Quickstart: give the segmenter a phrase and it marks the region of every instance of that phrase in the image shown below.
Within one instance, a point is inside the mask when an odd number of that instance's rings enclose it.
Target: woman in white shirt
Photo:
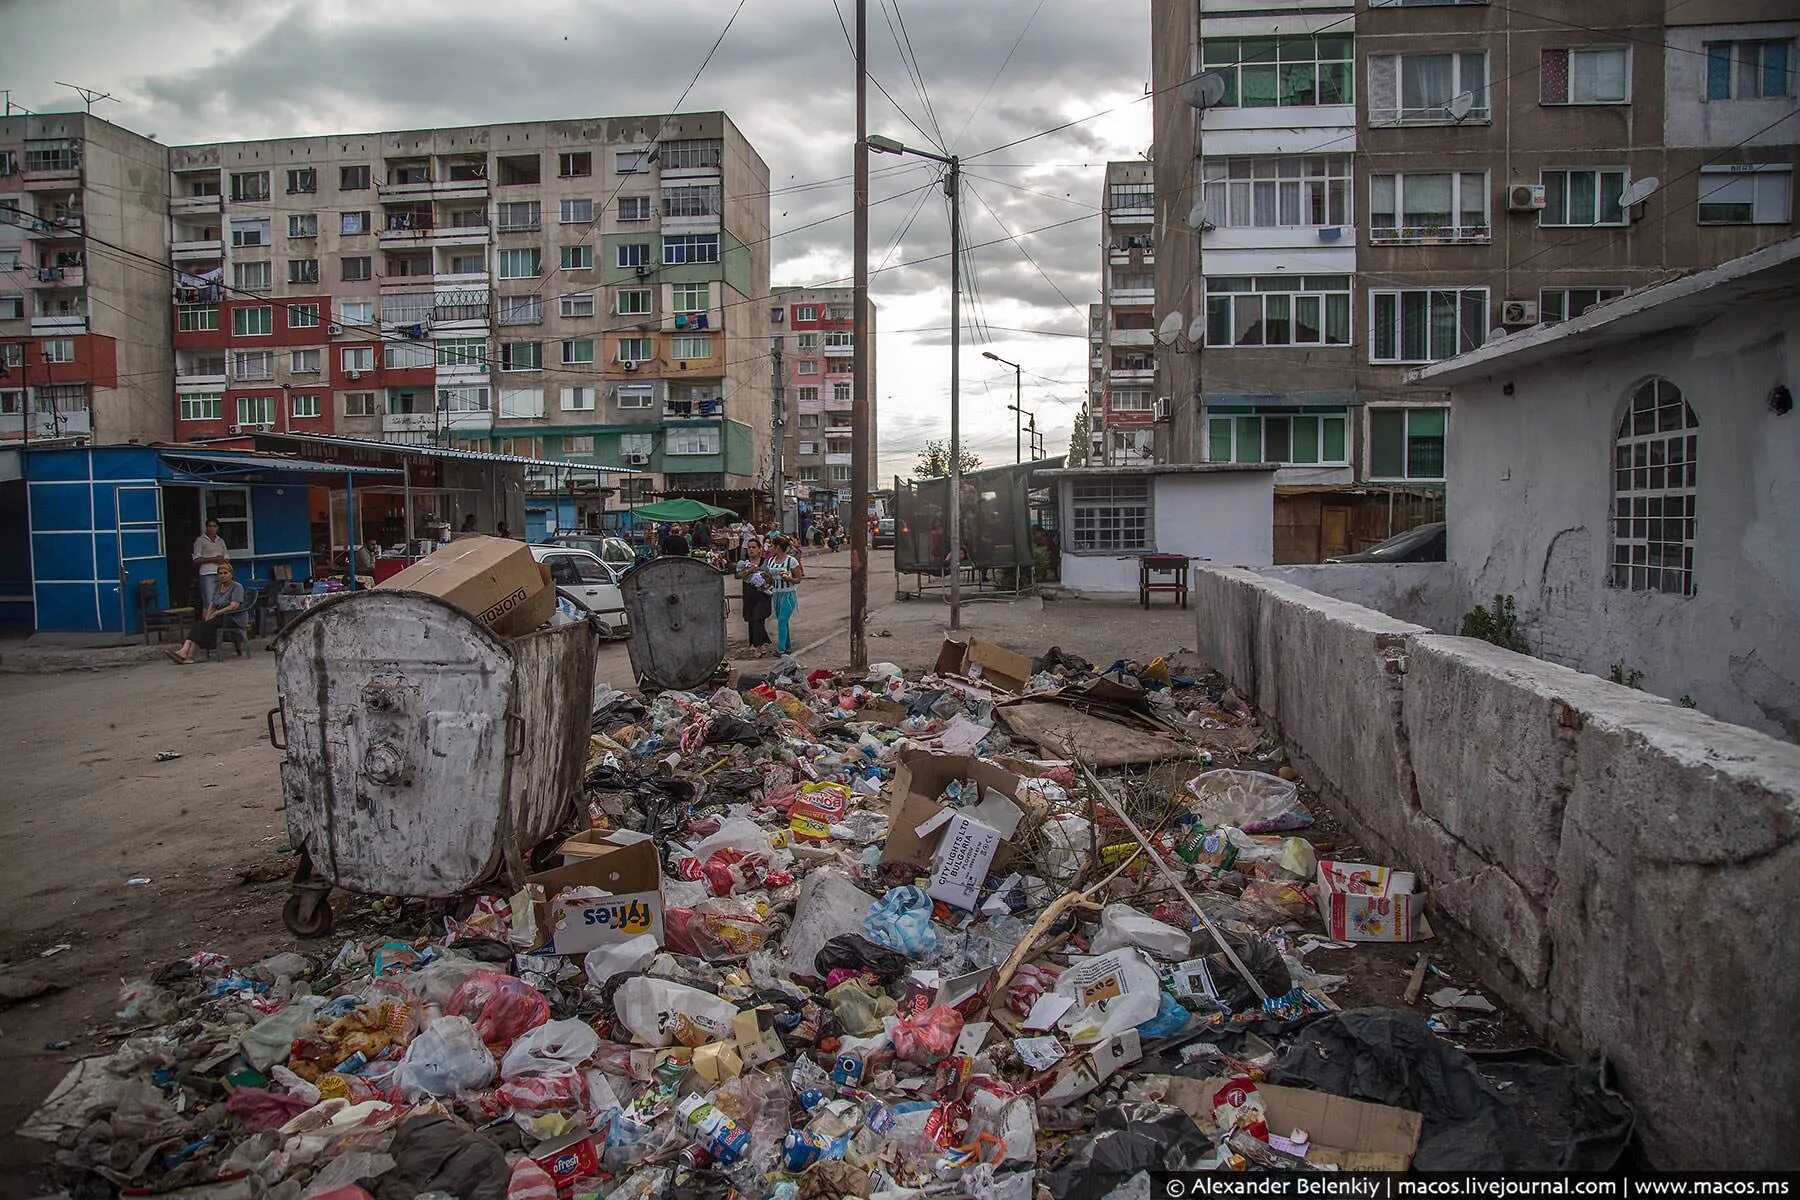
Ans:
[[[791,651],[790,620],[797,608],[796,584],[805,576],[800,561],[792,552],[792,543],[787,536],[776,538],[776,550],[764,561],[764,572],[770,583],[769,589],[777,622],[776,651],[785,655]]]
[[[202,611],[210,610],[214,605],[220,568],[229,564],[228,548],[224,540],[219,536],[220,526],[217,520],[210,519],[205,522],[204,533],[196,538],[193,546],[192,557],[198,568],[198,579]]]

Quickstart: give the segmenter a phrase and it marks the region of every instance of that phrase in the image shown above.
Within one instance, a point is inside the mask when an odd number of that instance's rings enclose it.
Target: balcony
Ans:
[[[85,312],[32,315],[30,323],[30,332],[35,335],[42,334],[51,335],[60,334],[85,333],[88,329],[88,318]]]
[[[383,199],[485,199],[489,193],[489,181],[485,178],[472,179],[434,180],[410,183],[395,183],[379,182],[376,186],[378,196]]]
[[[1149,226],[1154,224],[1154,209],[1113,209],[1108,211],[1106,218],[1108,224],[1115,226]]]
[[[178,241],[171,243],[171,257],[176,261],[183,261],[213,259],[221,259],[223,254],[223,242],[219,237],[208,240]]]
[[[1143,365],[1132,364],[1126,365],[1115,364],[1109,374],[1113,383],[1154,382],[1156,372],[1153,364]]]
[[[37,406],[40,401],[33,401],[31,416],[31,436],[33,440],[92,434],[92,422],[90,410],[86,406],[48,411],[40,410]],[[0,440],[21,439],[24,429],[24,413],[19,413],[0,414]]]
[[[28,279],[37,286],[44,287],[79,289],[85,286],[85,272],[83,266],[59,266],[57,267],[39,267]]]
[[[387,273],[380,276],[377,281],[381,289],[395,289],[416,288],[423,283],[428,285],[435,281],[435,273],[429,263],[419,267],[409,267],[402,273],[395,273],[392,269]],[[485,280],[485,275],[478,278]]]
[[[178,365],[176,372],[175,381],[177,389],[208,390],[222,390],[229,384],[223,361],[215,363],[199,363],[189,364],[185,369]]]
[[[82,238],[84,231],[84,221],[81,213],[21,213],[9,218],[9,222],[19,225],[28,239],[49,241]]]
[[[1149,306],[1154,304],[1155,298],[1154,285],[1144,287],[1115,287],[1109,290],[1106,298],[1108,303],[1115,306]]]
[[[1470,225],[1440,225],[1376,227],[1370,229],[1370,243],[1376,245],[1434,245],[1488,243],[1492,237],[1491,225],[1486,224]]]
[[[487,383],[489,376],[489,364],[485,361],[448,363],[440,361],[436,367],[436,378],[440,385],[467,385],[473,383]]]
[[[848,424],[832,425],[825,428],[824,434],[829,437],[851,437],[853,433],[853,427]]]
[[[823,354],[827,357],[854,357],[856,348],[852,345],[828,345],[823,346]]]
[[[1118,346],[1148,347],[1154,345],[1154,330],[1147,329],[1115,329],[1111,331],[1110,344]]]
[[[832,453],[828,452],[823,457],[826,466],[850,466],[852,462],[852,454],[848,452],[840,453]]]
[[[80,190],[80,164],[76,163],[27,168],[20,173],[21,182],[27,191],[40,190]]]
[[[169,211],[172,216],[191,215],[218,215],[222,209],[222,200],[218,194],[210,195],[178,196],[169,200]]]

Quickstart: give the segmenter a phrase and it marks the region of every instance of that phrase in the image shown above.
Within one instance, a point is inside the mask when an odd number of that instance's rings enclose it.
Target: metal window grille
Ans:
[[[1653,379],[1638,389],[1620,423],[1614,454],[1614,501],[1611,585],[1620,588],[1688,596],[1695,595],[1693,564],[1696,533],[1697,461],[1697,419],[1677,387],[1665,379]]]
[[[1137,552],[1151,549],[1149,483],[1147,478],[1104,478],[1077,481],[1072,488],[1071,504],[1072,548],[1076,550]]]

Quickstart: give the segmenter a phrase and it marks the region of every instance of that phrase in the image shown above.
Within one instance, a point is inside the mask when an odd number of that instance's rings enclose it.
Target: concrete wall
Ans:
[[[1231,471],[1151,475],[1154,552],[1186,555],[1224,565],[1255,567],[1270,565],[1273,555],[1273,471]],[[1060,567],[1062,587],[1079,595],[1138,594],[1139,555],[1094,554],[1070,551],[1066,533]],[[1064,531],[1071,528],[1068,513],[1068,478],[1059,481]]]
[[[1261,569],[1260,574],[1335,598],[1372,608],[1401,620],[1446,633],[1459,631],[1463,615],[1468,609],[1448,563],[1341,563],[1274,566]]]
[[[1477,641],[1446,636],[1249,571],[1207,569],[1196,572],[1197,650],[1252,698],[1278,728],[1302,776],[1351,824],[1376,861],[1419,871],[1433,914],[1476,960],[1486,984],[1566,1054],[1605,1054],[1639,1111],[1645,1151],[1659,1166],[1789,1167],[1800,1155],[1800,1061],[1787,1048],[1800,998],[1800,971],[1782,933],[1800,896],[1800,748],[1639,692]]]
[[[1705,99],[1708,64],[1705,42],[1794,38],[1800,31],[1800,22],[1772,20],[1754,23],[1695,25],[1667,30],[1668,45],[1675,52],[1664,55],[1666,105],[1663,134],[1665,145],[1689,147],[1793,146],[1794,132],[1777,121],[1785,114],[1791,116],[1800,106],[1800,98],[1709,101]]]
[[[1800,738],[1800,641],[1791,632],[1800,604],[1800,535],[1788,507],[1800,474],[1800,415],[1777,416],[1764,401],[1777,383],[1800,392],[1800,311],[1790,303],[1740,305],[1710,324],[1588,354],[1496,376],[1456,388],[1455,435],[1448,447],[1450,555],[1465,594],[1485,601],[1498,592],[1513,596],[1534,654],[1605,677],[1614,662],[1643,673],[1640,686],[1666,698],[1689,696],[1712,715],[1792,739]],[[1625,590],[1608,586],[1613,438],[1632,391],[1654,374],[1678,386],[1699,421],[1693,597]]]

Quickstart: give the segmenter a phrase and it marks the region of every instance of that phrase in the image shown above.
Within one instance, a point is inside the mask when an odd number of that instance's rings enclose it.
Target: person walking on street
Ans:
[[[804,570],[800,560],[793,551],[793,545],[786,536],[776,538],[774,554],[765,562],[765,572],[770,578],[773,609],[777,621],[776,650],[785,655],[791,651],[791,619],[797,608],[797,583],[804,578]]]
[[[742,608],[752,655],[760,658],[767,654],[770,640],[766,622],[772,611],[772,601],[767,586],[768,580],[762,543],[759,538],[752,536],[747,543],[742,557],[737,564],[735,574],[742,582]]]
[[[203,610],[212,608],[215,599],[218,575],[221,569],[229,566],[228,547],[220,535],[220,524],[215,518],[205,521],[204,533],[196,538],[192,550],[192,557],[197,567],[200,598],[200,606]]]

